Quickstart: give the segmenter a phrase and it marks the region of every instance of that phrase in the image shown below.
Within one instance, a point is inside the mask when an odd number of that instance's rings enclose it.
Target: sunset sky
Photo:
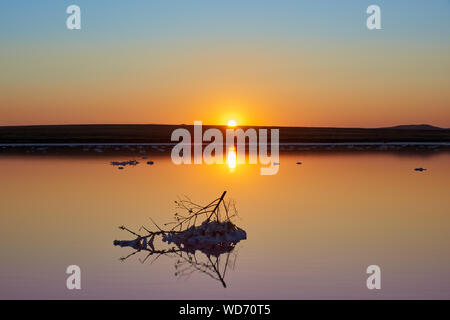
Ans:
[[[151,123],[190,124],[197,119],[209,124],[226,124],[230,118],[241,124],[358,127],[373,127],[415,123],[426,123],[450,128],[450,0],[369,0],[312,1],[288,0],[205,0],[53,1],[14,0],[0,2],[0,125],[107,123]],[[366,7],[377,3],[382,9],[382,30],[369,31],[366,27]],[[82,29],[70,31],[66,27],[66,7],[72,4],[80,5],[82,12]]]

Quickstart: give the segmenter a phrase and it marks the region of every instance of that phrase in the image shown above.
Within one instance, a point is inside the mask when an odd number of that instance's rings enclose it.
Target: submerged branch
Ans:
[[[175,221],[163,225],[176,224],[172,229],[164,230],[159,227],[153,219],[149,218],[158,230],[152,231],[142,225],[139,231],[145,230],[146,234],[142,235],[124,226],[118,227],[137,237],[132,240],[114,240],[114,246],[129,247],[135,250],[119,260],[124,261],[137,253],[142,251],[147,253],[144,259],[139,259],[140,263],[145,263],[151,255],[156,255],[151,264],[163,255],[179,257],[175,267],[177,270],[176,275],[183,277],[188,277],[195,271],[202,272],[219,281],[226,287],[224,279],[226,271],[230,264],[230,255],[237,243],[246,238],[246,233],[231,222],[231,218],[237,215],[234,202],[224,200],[227,191],[224,191],[221,196],[205,206],[199,205],[193,202],[187,197],[175,201],[177,209],[185,210],[185,214],[175,213]],[[155,240],[157,236],[159,241],[169,245],[173,243],[175,246],[163,249],[155,249]],[[206,262],[199,260],[196,255],[197,250],[203,253],[207,258]],[[221,268],[220,255],[227,253],[225,265]],[[221,221],[220,209],[222,204],[226,219]],[[202,223],[197,226],[198,219],[203,216]]]

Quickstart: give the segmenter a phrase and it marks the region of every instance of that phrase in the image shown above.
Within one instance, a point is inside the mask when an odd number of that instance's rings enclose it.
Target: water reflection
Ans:
[[[230,146],[227,155],[227,162],[228,166],[230,169],[230,171],[234,171],[235,167],[236,169],[237,161],[237,156],[236,149],[234,146]]]
[[[123,261],[141,252],[146,253],[145,259],[139,259],[144,264],[151,256],[155,256],[152,263],[162,255],[177,258],[175,265],[175,277],[186,278],[196,272],[201,272],[220,282],[226,288],[225,275],[228,267],[234,268],[236,259],[235,248],[240,241],[246,239],[246,232],[235,225],[231,220],[237,212],[233,201],[224,199],[226,194],[226,190],[221,196],[205,206],[198,205],[186,197],[174,202],[181,213],[175,213],[175,220],[164,225],[175,225],[170,229],[164,230],[154,223],[158,231],[151,231],[142,225],[140,233],[143,229],[146,233],[142,235],[124,226],[118,227],[136,237],[131,240],[115,240],[113,246],[128,247],[135,250],[119,260]],[[197,224],[198,220],[203,222]]]
[[[383,279],[392,285],[376,294],[382,299],[447,299],[450,295],[450,204],[447,197],[450,184],[450,153],[401,156],[385,152],[307,153],[290,152],[281,154],[282,169],[276,176],[262,177],[255,165],[238,165],[234,173],[230,175],[228,165],[175,166],[169,155],[149,155],[157,166],[148,166],[134,154],[104,155],[94,157],[44,156],[0,156],[2,222],[0,235],[3,257],[0,267],[0,297],[4,299],[72,299],[74,293],[66,289],[64,271],[70,262],[80,266],[89,284],[77,293],[77,297],[88,299],[222,299],[226,296],[235,299],[373,299],[374,293],[366,288],[365,267],[376,263],[390,271]],[[176,281],[174,265],[180,257],[169,258],[163,255],[150,265],[157,254],[151,255],[144,264],[139,263],[150,253],[144,250],[122,263],[111,261],[134,252],[134,248],[120,248],[112,245],[113,239],[134,239],[138,237],[116,228],[123,224],[143,235],[149,234],[139,229],[143,223],[154,232],[149,216],[164,230],[163,222],[172,221],[174,194],[185,194],[203,204],[218,197],[224,189],[236,200],[240,219],[232,221],[247,232],[248,240],[239,242],[231,254],[224,280],[227,287],[200,272],[193,274],[188,283]],[[108,161],[135,159],[142,163],[121,173]],[[155,249],[167,249],[171,247],[155,238]],[[196,259],[208,264],[210,260],[198,250]],[[39,253],[30,243],[30,238],[39,239]],[[220,256],[221,275],[227,258],[225,253]],[[239,255],[235,271],[231,269],[235,253]],[[413,171],[421,167],[429,170],[422,172]]]

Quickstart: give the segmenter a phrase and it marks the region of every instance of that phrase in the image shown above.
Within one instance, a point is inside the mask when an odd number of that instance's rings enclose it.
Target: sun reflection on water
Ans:
[[[237,162],[237,155],[236,150],[234,146],[230,146],[232,147],[229,147],[227,155],[227,163],[230,170],[231,171],[232,171],[236,168]]]

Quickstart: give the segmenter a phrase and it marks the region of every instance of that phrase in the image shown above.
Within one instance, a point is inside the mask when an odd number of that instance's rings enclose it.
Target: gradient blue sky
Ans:
[[[356,126],[378,126],[402,123],[429,123],[450,127],[450,6],[449,0],[331,1],[260,0],[194,1],[189,0],[71,1],[0,1],[0,114],[0,124],[89,123],[189,123],[196,119],[220,124],[232,117],[241,122],[279,125]],[[78,4],[82,10],[82,31],[70,31],[65,28],[66,9],[69,4]],[[377,3],[382,9],[382,30],[370,31],[365,27],[366,7]]]

